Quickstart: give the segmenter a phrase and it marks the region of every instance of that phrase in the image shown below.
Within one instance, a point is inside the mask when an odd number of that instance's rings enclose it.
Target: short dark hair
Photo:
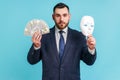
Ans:
[[[69,13],[69,9],[68,5],[64,4],[66,3],[59,2],[61,3],[56,4],[53,9],[53,12],[55,12],[55,9],[58,8],[62,8],[66,7],[68,10]]]

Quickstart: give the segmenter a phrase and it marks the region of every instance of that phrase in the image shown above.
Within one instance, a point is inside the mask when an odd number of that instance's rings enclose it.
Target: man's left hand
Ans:
[[[96,49],[95,48],[96,42],[95,38],[91,35],[90,34],[87,38],[87,44],[90,50]]]

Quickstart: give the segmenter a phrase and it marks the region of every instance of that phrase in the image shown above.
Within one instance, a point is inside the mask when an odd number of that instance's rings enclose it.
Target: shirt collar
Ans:
[[[56,27],[58,26],[55,26],[55,32],[57,32],[57,33],[61,30]],[[66,34],[68,30],[68,26],[61,31],[64,31]]]

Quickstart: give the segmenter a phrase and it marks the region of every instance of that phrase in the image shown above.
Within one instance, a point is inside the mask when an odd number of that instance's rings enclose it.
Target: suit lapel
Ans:
[[[55,33],[55,28],[56,27],[52,28],[50,33],[51,35],[50,34],[51,46],[52,44],[51,48],[53,55],[54,56],[55,56],[59,64],[60,62],[59,55],[58,54],[56,42]]]
[[[71,31],[69,27],[68,30],[68,34],[66,43],[63,56],[62,59],[62,64],[64,60],[66,55],[69,53],[70,47],[72,42],[71,39]]]

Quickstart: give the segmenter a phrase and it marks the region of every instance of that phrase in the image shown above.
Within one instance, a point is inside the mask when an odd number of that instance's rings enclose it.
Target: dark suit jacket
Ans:
[[[55,34],[55,28],[52,28],[49,34],[46,34],[42,36],[41,44],[41,48],[38,50],[34,50],[33,44],[29,51],[27,59],[30,64],[34,64],[42,60],[42,69],[43,67],[42,76],[42,80],[80,80],[80,60],[83,60],[87,65],[91,65],[95,62],[96,56],[96,52],[95,50],[95,55],[91,55],[88,51],[88,46],[87,48],[85,36],[82,35],[82,33],[72,29],[68,28],[68,34],[66,43],[63,56],[61,63],[60,62],[59,56],[56,45]]]

